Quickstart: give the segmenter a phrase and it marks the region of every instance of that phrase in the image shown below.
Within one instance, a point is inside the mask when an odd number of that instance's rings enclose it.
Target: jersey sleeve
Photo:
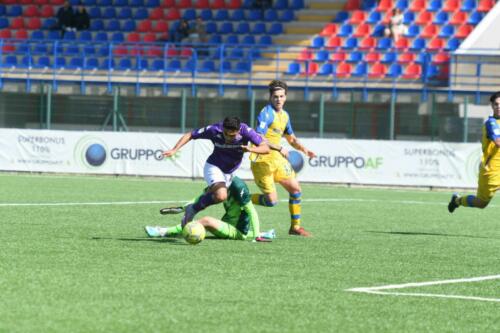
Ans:
[[[250,127],[248,127],[246,128],[248,140],[252,143],[257,146],[261,144],[263,140],[263,139],[255,130]]]
[[[215,127],[212,126],[214,125],[208,125],[208,126],[196,129],[191,132],[192,139],[196,140],[197,139],[210,139],[216,134],[215,131]]]
[[[489,117],[487,121],[485,122],[486,134],[487,138],[493,141],[498,138],[500,138],[500,128],[495,118],[493,117]]]
[[[285,128],[284,133],[288,135],[293,135],[294,133],[291,123],[290,117],[288,113],[287,112],[288,117],[286,118],[288,118],[287,123]]]
[[[259,134],[265,135],[267,132],[269,127],[272,123],[274,119],[273,120],[274,117],[272,111],[269,110],[270,106],[268,105],[262,109],[257,118],[257,125],[256,132]]]

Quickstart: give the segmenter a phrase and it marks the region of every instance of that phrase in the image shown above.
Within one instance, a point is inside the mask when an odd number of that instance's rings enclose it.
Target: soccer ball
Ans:
[[[199,243],[203,240],[204,240],[206,233],[204,226],[198,222],[193,221],[186,224],[183,229],[182,233],[185,240],[189,243],[194,245]]]

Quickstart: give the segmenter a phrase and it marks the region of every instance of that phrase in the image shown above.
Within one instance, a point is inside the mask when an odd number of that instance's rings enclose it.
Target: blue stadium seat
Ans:
[[[210,35],[217,33],[217,24],[214,22],[207,22],[206,25],[206,33]]]
[[[417,38],[412,41],[412,42],[409,49],[413,51],[421,51],[426,49],[426,45],[427,43],[426,39],[422,38]]]
[[[438,35],[438,37],[444,38],[448,38],[452,37],[455,33],[455,28],[453,25],[449,24],[448,25],[444,25],[441,29]]]
[[[49,57],[47,56],[40,56],[37,61],[33,66],[33,67],[38,68],[46,68],[51,67],[51,63]]]
[[[331,63],[326,63],[322,64],[317,74],[320,75],[331,75],[333,72],[333,64]]]
[[[99,62],[97,58],[93,57],[92,58],[88,58],[84,59],[84,63],[83,67],[86,69],[90,69],[93,70],[99,68]]]
[[[56,30],[52,30],[54,31],[49,31],[47,38],[47,39],[56,40],[60,39],[61,37],[61,32]]]
[[[461,40],[457,38],[450,38],[446,44],[445,50],[449,51],[453,51],[459,48],[460,44],[461,44]]]
[[[92,33],[90,31],[84,30],[86,31],[80,31],[79,34],[78,40],[81,41],[92,41]]]
[[[443,25],[447,23],[449,19],[449,15],[447,12],[441,11],[442,12],[438,12],[434,17],[433,24]]]
[[[377,0],[363,0],[361,4],[361,9],[367,11],[369,11],[373,9],[377,6]]]
[[[321,48],[325,46],[325,42],[323,37],[319,36],[315,37],[314,37],[311,43],[311,47],[316,48]]]
[[[189,9],[185,9],[183,15],[182,13],[182,18],[189,21],[194,20],[196,19],[197,13],[196,15],[196,10],[192,8],[187,8]]]
[[[241,43],[245,45],[254,45],[256,43],[255,38],[253,35],[245,35],[242,40]]]
[[[85,6],[89,7],[90,6],[95,6],[97,4],[96,1],[97,0],[84,0],[79,2]]]
[[[224,22],[221,26],[219,32],[222,34],[228,34],[233,33],[233,24],[230,22]]]
[[[367,63],[363,62],[357,64],[353,71],[352,70],[351,76],[356,77],[364,77],[367,75],[368,71],[368,67]]]
[[[91,7],[88,12],[89,16],[90,16],[91,20],[96,19],[102,18],[101,17],[101,8],[99,7]]]
[[[9,5],[7,8],[6,15],[11,17],[15,17],[23,15],[22,14],[22,6],[18,5]]]
[[[269,35],[261,35],[259,39],[257,44],[262,45],[269,46],[273,44],[272,37]]]
[[[236,33],[241,34],[246,34],[250,33],[250,27],[248,23],[246,22],[241,22],[237,25],[236,29]]]
[[[76,55],[80,54],[80,49],[78,45],[79,44],[69,44],[64,50],[64,54],[67,55]]]
[[[91,43],[84,45],[83,49],[84,55],[94,55],[96,52],[94,45]]]
[[[109,7],[113,5],[113,0],[99,0],[99,5],[102,7]]]
[[[73,31],[68,31],[64,33],[63,39],[66,40],[76,40],[76,33]]]
[[[119,43],[124,42],[124,34],[121,32],[116,32],[112,34],[111,41],[115,43]]]
[[[224,61],[220,64],[219,68],[217,68],[218,70],[224,72],[222,73],[227,73],[232,71],[232,63],[229,61]]]
[[[393,46],[393,42],[392,38],[386,37],[378,40],[378,41],[376,49],[383,50],[387,50],[392,48]]]
[[[222,43],[222,39],[221,35],[211,35],[209,38],[208,43],[211,44],[218,44]]]
[[[247,58],[253,60],[257,59],[261,59],[262,57],[262,56],[261,52],[259,48],[251,48],[247,55]]]
[[[144,7],[144,1],[142,0],[129,0],[129,6],[136,7]]]
[[[104,30],[104,21],[100,19],[93,19],[95,20],[91,20],[90,26],[90,30],[95,31],[100,31]]]
[[[119,20],[115,19],[110,19],[112,20],[108,20],[106,26],[105,25],[105,30],[110,31],[117,31],[121,30],[121,25]]]
[[[204,60],[200,68],[197,70],[200,72],[206,73],[207,72],[214,72],[216,71],[215,66],[215,64],[213,60]]]
[[[101,13],[102,18],[108,19],[112,19],[116,17],[116,9],[113,7],[106,7]]]
[[[383,53],[383,55],[381,61],[382,63],[389,64],[397,61],[397,56],[398,56],[396,52],[390,51]]]
[[[135,11],[134,15],[133,13],[133,18],[136,20],[144,20],[148,18],[149,16],[149,14],[146,8],[137,8]]]
[[[129,5],[129,1],[127,0],[114,0],[114,6],[118,6],[120,7],[127,6]]]
[[[236,22],[244,21],[245,19],[245,14],[243,9],[240,8],[238,9],[233,10],[230,16],[230,19],[233,21],[238,21]]]
[[[154,59],[151,64],[150,69],[154,71],[162,71],[166,70],[165,63],[166,62],[162,59]],[[179,68],[180,66],[180,61],[179,63]]]
[[[406,25],[414,24],[413,23],[415,20],[415,13],[410,11],[403,13],[403,23]]]
[[[282,11],[281,15],[279,18],[280,21],[286,22],[290,22],[294,20],[295,20],[295,14],[293,10],[291,9],[287,9],[283,11]]]
[[[349,62],[354,63],[358,63],[362,61],[363,59],[363,53],[358,51],[354,51],[350,52],[346,61]]]
[[[248,14],[247,19],[251,21],[260,21],[263,19],[263,15],[261,10],[259,9],[252,9]]]
[[[5,16],[7,12],[6,7],[5,5],[1,4],[0,5],[0,16]]]
[[[45,39],[45,35],[43,31],[40,30],[36,30],[32,32],[31,37],[32,40],[38,40]]]
[[[283,24],[279,22],[276,22],[272,23],[270,28],[269,29],[268,33],[272,35],[281,34],[283,33]]]
[[[212,20],[213,15],[212,14],[212,10],[210,9],[203,9],[200,14],[201,18],[205,21],[209,21]],[[214,23],[212,22],[207,22],[207,24],[210,23]]]
[[[268,22],[272,22],[277,21],[279,17],[278,14],[277,10],[270,8],[271,9],[267,9],[264,13],[264,21]]]
[[[404,34],[404,36],[412,38],[417,37],[419,34],[420,36],[420,26],[415,24],[409,26],[407,30],[406,34]]]
[[[334,19],[333,20],[334,23],[344,23],[349,17],[349,12],[345,11],[338,11]]]
[[[67,66],[66,59],[65,57],[59,56],[55,58],[54,65],[55,68],[65,68]]]
[[[48,48],[46,44],[44,43],[36,43],[38,44],[34,44],[32,51],[33,54],[47,54],[48,52]]]
[[[345,40],[343,45],[342,46],[343,49],[347,49],[350,50],[354,49],[358,47],[358,39],[355,37],[350,37]]]
[[[115,63],[114,59],[106,58],[105,58],[101,60],[100,61],[98,65],[98,69],[105,70],[110,70],[115,68]]]
[[[33,67],[34,58],[30,55],[25,55],[27,56],[23,56],[20,66],[25,68],[29,68]]]
[[[273,6],[276,9],[280,10],[287,9],[288,7],[288,0],[275,0]]]
[[[128,19],[130,20],[126,20],[123,24],[122,30],[126,32],[131,32],[136,30],[136,21],[133,19]]]
[[[174,59],[169,61],[166,67],[166,70],[170,72],[174,72],[182,70],[181,69],[181,64],[180,60],[176,59]],[[191,60],[191,65],[186,64],[186,67],[183,69],[186,69],[189,65],[190,67],[191,68],[187,71],[192,71],[192,67],[194,66],[193,62],[195,61]]]
[[[159,7],[160,5],[160,0],[146,0],[145,2],[145,6],[151,8]]]
[[[237,35],[230,35],[226,37],[225,42],[227,44],[239,44],[239,36]]]
[[[132,12],[131,8],[127,7],[120,8],[117,14],[117,18],[120,19],[127,19],[132,18]]]
[[[381,23],[382,24],[377,24],[373,29],[371,35],[373,37],[383,37],[385,32],[385,25]]]
[[[2,67],[10,68],[11,67],[17,67],[18,65],[17,56],[12,55],[7,55],[2,63]]]
[[[228,56],[227,55],[227,59],[232,60],[240,60],[244,58],[244,52],[243,48],[239,47],[235,47],[231,49]]]
[[[300,73],[300,65],[299,63],[291,62],[288,66],[288,68],[286,72],[286,74],[292,75],[296,75]]]
[[[41,29],[46,30],[52,29],[57,23],[56,19],[54,18],[48,18],[44,20],[43,20]]]
[[[289,0],[289,8],[296,9],[303,9],[304,7],[304,0]]]
[[[95,41],[100,42],[107,42],[108,40],[108,34],[105,32],[104,32],[100,31],[102,32],[97,32],[95,36]]]
[[[130,58],[121,58],[118,63],[118,66],[115,68],[118,70],[123,70],[121,71],[127,70],[131,70],[133,65],[132,66],[132,62]]]
[[[398,0],[395,6],[395,7],[400,9],[403,13],[409,6],[409,1],[407,0]]]
[[[0,29],[3,29],[8,27],[9,25],[9,21],[8,19],[4,17],[0,17]]]
[[[428,11],[432,12],[436,12],[440,10],[441,10],[443,4],[442,0],[432,0],[428,3],[427,10]]]
[[[381,19],[382,18],[381,14],[382,13],[378,11],[374,11],[370,13],[368,17],[365,21],[366,23],[371,24],[373,25],[378,23]]]
[[[225,21],[229,19],[229,17],[228,10],[224,9],[219,9],[216,13],[214,19],[214,20],[219,21]]]
[[[345,24],[341,26],[339,31],[337,35],[337,36],[342,37],[347,37],[351,35],[353,30],[353,28],[352,26],[348,24]]]
[[[252,27],[251,33],[254,34],[260,35],[268,33],[266,31],[266,27],[265,23],[261,22],[257,22],[259,23],[254,24],[253,29]]]
[[[247,73],[251,72],[251,63],[247,61],[239,61],[241,62],[237,62],[234,68],[231,72],[239,74]]]
[[[484,13],[478,12],[474,12],[470,14],[467,20],[467,23],[472,25],[476,25],[483,19],[484,15]]]
[[[317,61],[324,62],[329,60],[330,55],[328,50],[319,50],[316,54],[315,60]]]
[[[83,68],[83,59],[80,57],[73,57],[75,58],[71,58],[67,67],[67,68],[72,69],[76,69]]]
[[[476,7],[476,1],[474,0],[464,0],[460,9],[461,11],[468,12],[472,12]]]
[[[386,74],[386,77],[393,78],[399,78],[402,74],[402,67],[401,65],[397,63],[392,63],[394,64],[391,64]]]

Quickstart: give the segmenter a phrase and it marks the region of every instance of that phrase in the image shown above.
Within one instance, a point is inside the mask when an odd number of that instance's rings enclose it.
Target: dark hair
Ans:
[[[238,117],[226,117],[223,121],[223,128],[229,130],[239,130],[240,128],[241,121],[240,120]]]
[[[269,87],[269,94],[272,95],[274,91],[281,89],[282,89],[285,91],[285,95],[287,94],[288,88],[287,84],[283,81],[278,80],[275,80],[271,81],[268,87]]]
[[[496,99],[500,97],[500,91],[496,91],[498,92],[493,93],[490,98],[490,102],[493,103],[494,103]]]

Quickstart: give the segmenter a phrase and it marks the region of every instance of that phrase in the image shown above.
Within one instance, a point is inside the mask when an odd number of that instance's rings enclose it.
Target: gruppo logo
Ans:
[[[74,153],[76,162],[89,168],[94,168],[102,166],[106,162],[108,149],[102,140],[98,138],[89,136],[85,136],[77,142]]]
[[[293,170],[297,173],[301,171],[304,165],[304,160],[302,154],[296,151],[289,151],[288,157],[288,161],[289,161],[291,165]]]

